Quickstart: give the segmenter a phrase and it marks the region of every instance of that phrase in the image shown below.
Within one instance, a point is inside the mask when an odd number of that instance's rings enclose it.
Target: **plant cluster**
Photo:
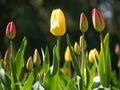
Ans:
[[[28,58],[27,63],[25,63],[24,57],[25,49],[27,45],[27,40],[25,36],[22,41],[18,51],[16,55],[13,55],[13,47],[12,40],[15,38],[16,34],[16,29],[15,25],[13,21],[9,22],[6,29],[6,36],[10,41],[10,46],[6,52],[4,57],[5,58],[0,60],[0,89],[5,90],[119,90],[120,88],[120,79],[119,81],[115,71],[112,71],[111,60],[110,50],[109,43],[110,35],[108,32],[104,37],[102,34],[103,29],[104,31],[105,26],[105,22],[101,12],[97,9],[95,7],[92,11],[92,18],[94,29],[99,33],[100,37],[100,52],[98,52],[96,48],[94,48],[90,51],[88,53],[87,48],[87,43],[85,39],[85,33],[88,29],[89,27],[87,18],[84,13],[81,13],[80,18],[80,30],[82,33],[81,37],[80,35],[79,44],[76,40],[74,46],[72,46],[68,34],[66,36],[67,45],[64,56],[65,62],[64,60],[64,64],[61,68],[60,65],[61,56],[60,53],[60,39],[66,32],[66,22],[64,14],[61,9],[54,9],[52,12],[50,22],[50,32],[57,38],[57,42],[53,49],[53,63],[50,63],[50,53],[48,47],[47,45],[45,49],[41,48],[42,58],[39,54],[39,50],[35,49],[33,55]],[[120,50],[119,45],[117,45],[115,50],[117,55],[120,56]],[[27,72],[22,70],[26,67],[27,71]],[[118,66],[120,70],[120,59]],[[73,71],[72,69],[71,67],[73,67]],[[43,64],[40,63],[43,62]],[[72,66],[71,64],[72,61]]]

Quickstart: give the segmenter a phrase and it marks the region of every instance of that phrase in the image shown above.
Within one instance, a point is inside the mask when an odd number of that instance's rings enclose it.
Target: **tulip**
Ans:
[[[120,53],[120,45],[117,43],[115,46],[115,52],[119,57]]]
[[[95,56],[99,61],[99,54],[97,50],[98,49],[94,49],[90,51],[89,54],[89,61],[92,63],[94,63],[95,60]]]
[[[86,68],[84,68],[84,78],[85,80],[87,76],[86,72]]]
[[[75,41],[74,48],[74,52],[77,54],[75,55],[80,55],[80,48],[78,43],[76,42]]]
[[[10,22],[9,22],[6,28],[6,37],[10,38],[8,39],[13,39],[16,35],[16,29],[15,25],[13,21],[12,21]]]
[[[65,18],[64,14],[61,9],[54,9],[52,12],[51,17],[51,21],[50,19],[51,22],[50,31],[53,35],[57,36],[61,36],[65,34],[66,30],[66,25]]]
[[[98,9],[94,8],[92,11],[92,17],[93,25],[96,31],[100,32],[104,30],[105,26],[105,22],[103,17],[101,13]]]
[[[33,63],[32,56],[30,56],[27,61],[26,68],[28,71],[31,71],[33,67]]]
[[[88,29],[88,21],[84,13],[81,13],[80,20],[80,29],[82,32],[86,32]]]
[[[81,34],[79,41],[81,51],[82,49],[82,43],[83,43],[84,49],[84,51],[87,47],[86,40],[84,38],[84,42],[83,39],[82,41],[83,37]]]
[[[120,60],[119,58],[117,65],[120,70]]]
[[[66,49],[64,59],[65,57],[65,61],[70,62],[72,60],[71,57],[70,51],[68,46]],[[72,48],[73,50],[73,47]]]
[[[35,66],[40,67],[38,66],[42,63],[41,62],[40,56],[37,49],[35,49],[33,57],[33,61],[35,65]]]

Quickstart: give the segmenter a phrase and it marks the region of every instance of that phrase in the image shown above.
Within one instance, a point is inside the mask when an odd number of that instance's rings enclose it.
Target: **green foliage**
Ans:
[[[0,78],[1,86],[3,90],[12,90],[11,85],[11,80],[10,79],[6,74],[3,68],[1,66],[0,69]]]
[[[19,79],[21,72],[22,68],[24,67],[24,63],[25,59],[24,61],[24,55],[25,49],[27,42],[26,37],[24,37],[20,47],[15,58],[15,62],[16,72],[17,78]]]
[[[103,87],[109,87],[111,79],[111,60],[110,56],[109,43],[109,34],[110,33],[106,34],[103,44],[103,47],[101,43],[100,59],[99,62],[100,60],[99,65],[99,70],[100,80]]]

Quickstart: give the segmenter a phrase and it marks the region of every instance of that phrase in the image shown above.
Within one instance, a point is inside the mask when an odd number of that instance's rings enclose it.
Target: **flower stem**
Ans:
[[[70,78],[71,78],[71,63],[69,61],[68,65],[69,71],[68,73]]]
[[[59,54],[58,57],[60,61],[60,39],[62,38],[58,37],[57,36],[57,41],[58,53]]]
[[[10,40],[10,54],[12,59],[12,54],[13,56],[12,52],[13,53],[12,47],[13,49],[12,44],[12,40]]]
[[[84,33],[82,33],[83,38],[82,39],[82,63],[81,68],[82,72],[81,70],[82,76],[83,78],[84,76]]]
[[[96,56],[94,56],[94,58],[97,70],[99,76],[99,70],[97,60]]]

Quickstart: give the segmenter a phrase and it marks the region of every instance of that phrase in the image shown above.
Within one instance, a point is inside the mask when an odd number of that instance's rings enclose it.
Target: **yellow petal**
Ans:
[[[51,23],[50,31],[53,35],[57,36],[61,36],[65,34],[66,30],[66,26],[65,17],[61,9],[55,9],[54,11],[53,9],[51,16],[51,21],[50,19]]]

